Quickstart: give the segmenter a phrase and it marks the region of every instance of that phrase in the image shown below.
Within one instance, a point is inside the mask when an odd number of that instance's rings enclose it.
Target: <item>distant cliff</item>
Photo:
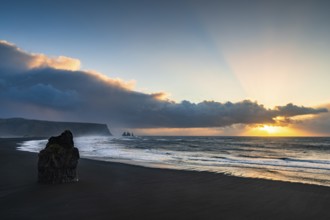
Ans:
[[[36,120],[32,120],[20,118],[11,118],[9,119],[0,119],[0,137],[48,137],[56,135],[68,129],[71,130],[74,136],[100,135],[105,136],[110,136],[111,134],[106,124],[88,123],[66,122],[57,122]]]

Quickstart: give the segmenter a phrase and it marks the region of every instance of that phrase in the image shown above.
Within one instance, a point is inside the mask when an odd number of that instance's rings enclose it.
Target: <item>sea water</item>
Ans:
[[[330,187],[330,138],[314,137],[196,137],[100,137],[95,136],[91,137],[79,137],[74,139],[75,145],[79,150],[82,158],[87,158],[96,160],[120,162],[150,167],[187,170],[217,172],[235,176],[266,179],[322,185]],[[23,151],[38,152],[45,147],[47,140],[34,140],[21,143],[18,149]]]

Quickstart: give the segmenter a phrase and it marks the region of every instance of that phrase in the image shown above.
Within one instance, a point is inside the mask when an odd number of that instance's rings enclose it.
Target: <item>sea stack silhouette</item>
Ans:
[[[78,149],[74,147],[73,136],[71,130],[66,130],[58,136],[54,137],[50,137],[47,144],[45,148],[39,152],[38,157],[38,182],[47,184],[62,183],[74,182],[78,181],[77,170],[78,161],[80,157]]]
[[[126,137],[129,136],[135,137],[134,136],[133,132],[131,133],[129,132],[125,132],[121,135]]]

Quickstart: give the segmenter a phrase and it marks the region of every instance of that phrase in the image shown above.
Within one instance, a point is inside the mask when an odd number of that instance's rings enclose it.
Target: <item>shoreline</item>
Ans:
[[[85,158],[81,157],[81,159],[93,161],[97,161],[101,162],[117,164],[126,165],[136,167],[140,167],[149,169],[153,169],[161,171],[164,170],[170,170],[177,171],[190,172],[203,173],[207,173],[221,175],[229,177],[233,177],[243,179],[252,179],[264,181],[269,181],[282,183],[299,184],[310,186],[322,187],[329,188],[330,190],[330,186],[318,184],[300,182],[296,181],[275,180],[270,178],[258,178],[254,177],[236,176],[228,173],[218,172],[206,170],[201,170],[181,169],[177,168],[168,166],[166,167],[161,164],[158,165],[164,167],[160,168],[162,167],[144,165],[143,161],[142,163],[136,162],[131,162],[123,160],[115,160],[117,159],[111,160],[103,160],[99,159]],[[36,153],[34,152],[28,152],[31,153]]]
[[[157,153],[157,143],[155,143],[155,153],[149,153],[149,149],[154,148],[154,146],[149,146],[147,152],[138,152],[133,156],[133,152],[127,152],[119,147],[119,153],[110,147],[109,150],[115,152],[98,154],[98,150],[108,146],[92,147],[98,138],[104,138],[104,136],[90,136],[94,140],[85,142],[87,140],[76,138],[78,146],[81,151],[81,158],[99,161],[127,164],[149,168],[169,169],[183,171],[207,172],[242,178],[263,179],[283,182],[322,186],[330,187],[330,181],[328,177],[330,166],[326,165],[328,168],[322,167],[328,163],[323,164],[317,159],[315,157],[316,163],[321,163],[316,166],[312,159],[301,159],[290,155],[286,156],[270,157],[265,157],[261,156],[260,160],[254,160],[242,162],[247,158],[250,159],[249,156],[242,155],[236,155],[237,159],[231,159],[230,155],[223,156],[224,160],[214,161],[208,160],[215,164],[210,166],[200,163],[194,163],[199,160],[192,156],[188,157],[188,164],[179,160],[184,159],[185,155],[178,156],[178,159],[170,155],[175,155],[171,148],[166,149],[166,154],[163,152]],[[48,139],[40,139],[35,138],[30,143],[29,141],[16,148],[19,150],[37,153],[43,148]],[[215,155],[197,156],[200,161],[207,161],[203,157],[218,158],[218,155],[214,154]],[[163,137],[159,137],[155,140],[164,140]],[[149,159],[155,156],[160,159]],[[309,161],[306,165],[300,163]],[[322,160],[328,160],[325,156]],[[183,153],[179,149],[178,153]],[[126,154],[132,156],[123,156]],[[262,160],[266,158],[271,160]],[[175,137],[175,139],[180,138],[182,137]],[[200,149],[202,153],[204,150]],[[139,150],[139,148],[133,150]],[[115,145],[116,143],[111,143]]]
[[[138,218],[147,219],[282,219],[330,219],[330,188],[324,186],[231,176],[219,173],[213,173],[205,171],[192,171],[152,168],[120,163],[100,161],[89,159],[79,159],[78,172],[80,181],[76,183],[56,185],[41,185],[37,183],[37,154],[16,150],[17,144],[30,138],[14,138],[6,139],[0,138],[0,173],[2,177],[0,184],[0,219],[56,219],[60,218],[69,219],[134,219]]]

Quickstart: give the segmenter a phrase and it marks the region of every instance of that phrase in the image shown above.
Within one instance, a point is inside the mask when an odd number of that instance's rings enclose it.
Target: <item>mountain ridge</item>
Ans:
[[[65,130],[70,130],[74,136],[89,136],[93,135],[110,136],[112,135],[106,124],[95,123],[75,122],[65,122],[51,121],[31,119],[19,118],[7,118],[5,119],[0,119],[0,137],[44,137],[57,136]]]

